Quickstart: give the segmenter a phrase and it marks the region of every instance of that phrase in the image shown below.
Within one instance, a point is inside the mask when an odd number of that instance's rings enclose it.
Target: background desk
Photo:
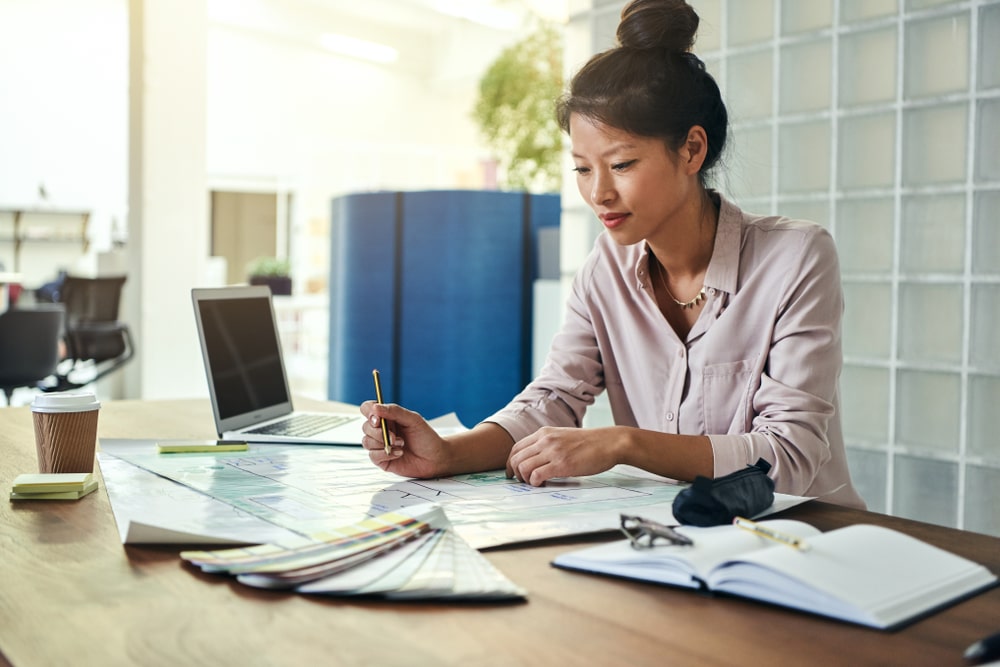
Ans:
[[[515,582],[529,590],[529,602],[510,604],[391,603],[373,600],[344,600],[256,590],[188,568],[177,558],[178,548],[122,547],[104,488],[77,502],[1,502],[0,513],[0,665],[431,665],[718,665],[813,665],[836,664],[963,665],[962,652],[972,641],[1000,629],[1000,589],[994,589],[891,634],[741,600],[712,598],[688,591],[557,570],[548,565],[553,557],[588,540],[579,538],[486,552],[487,557]],[[99,417],[101,437],[213,437],[208,401],[106,402]],[[1000,539],[812,502],[782,513],[825,530],[866,521],[892,527],[981,563],[1000,573]],[[24,408],[0,408],[0,486],[6,495],[15,474],[36,470],[30,411]]]

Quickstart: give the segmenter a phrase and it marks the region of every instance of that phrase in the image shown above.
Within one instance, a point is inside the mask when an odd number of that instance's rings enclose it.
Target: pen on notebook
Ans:
[[[387,423],[383,417],[380,421],[381,428],[383,436],[385,453],[390,455],[391,451],[391,441]],[[379,372],[376,368],[372,370],[373,377],[376,395],[376,402],[379,404],[384,404],[382,392]]]
[[[971,661],[980,661],[991,660],[1000,657],[1000,632],[998,632],[975,642],[967,648],[964,654],[965,659]]]
[[[795,548],[801,551],[807,551],[810,547],[803,539],[775,530],[768,526],[741,517],[737,517],[733,519],[733,524],[738,527],[749,531],[761,536]]]

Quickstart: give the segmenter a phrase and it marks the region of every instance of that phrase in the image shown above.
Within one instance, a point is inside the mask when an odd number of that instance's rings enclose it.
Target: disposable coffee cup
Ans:
[[[100,405],[93,393],[54,393],[37,395],[31,405],[39,469],[40,473],[66,473],[93,472],[96,447],[98,417]]]

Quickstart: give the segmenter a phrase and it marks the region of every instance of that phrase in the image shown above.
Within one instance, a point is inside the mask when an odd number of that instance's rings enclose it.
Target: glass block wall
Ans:
[[[732,118],[731,143],[716,186],[747,210],[816,220],[832,231],[839,249],[846,306],[844,321],[843,419],[853,479],[872,510],[1000,536],[1000,0],[693,0],[702,20],[696,49],[720,84]],[[612,46],[623,0],[571,0],[566,63],[571,73],[593,53]],[[565,179],[562,260],[565,282],[579,265],[600,228],[578,196],[573,179]],[[608,417],[599,406],[590,424]]]

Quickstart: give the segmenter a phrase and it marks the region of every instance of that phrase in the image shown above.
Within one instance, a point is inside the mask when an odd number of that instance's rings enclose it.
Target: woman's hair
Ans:
[[[569,90],[557,103],[556,114],[561,128],[568,133],[570,117],[574,113],[639,136],[662,138],[671,150],[678,150],[685,140],[691,127],[698,125],[705,130],[708,141],[707,154],[701,170],[702,175],[716,164],[725,146],[728,124],[728,115],[717,84],[700,59],[691,52],[699,22],[696,12],[683,0],[633,0],[623,10],[617,32],[617,46],[594,56],[572,79]]]

